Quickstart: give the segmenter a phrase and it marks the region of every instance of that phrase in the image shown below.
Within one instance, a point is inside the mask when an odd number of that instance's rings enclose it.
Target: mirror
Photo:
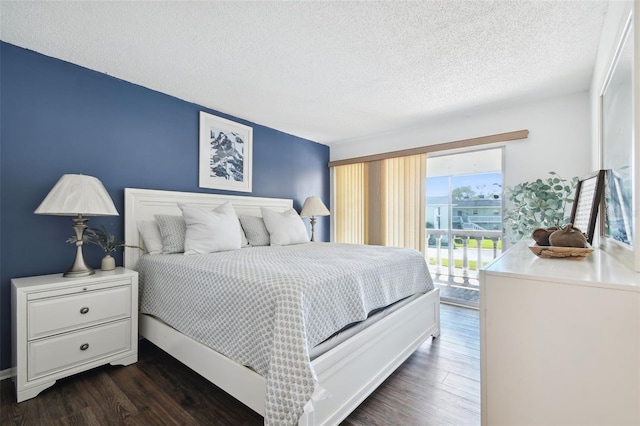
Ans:
[[[634,32],[633,13],[631,13],[626,24],[604,86],[601,98],[601,127],[602,169],[606,170],[604,194],[604,210],[601,241],[604,248],[637,271],[640,266],[640,252],[634,247],[638,242],[635,236],[636,228],[634,213],[637,194],[634,182],[635,170],[634,151],[634,111],[633,107],[634,97]]]

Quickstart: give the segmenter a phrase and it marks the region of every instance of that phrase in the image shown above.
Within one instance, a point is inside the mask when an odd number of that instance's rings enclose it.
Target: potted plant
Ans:
[[[105,256],[102,260],[101,267],[102,270],[107,271],[115,269],[115,260],[112,255],[112,254],[117,248],[125,246],[125,242],[117,240],[114,235],[108,233],[105,227],[103,226],[99,229],[88,228],[86,232],[87,241],[97,245],[105,252]]]
[[[568,203],[572,203],[575,188],[579,177],[574,177],[570,180],[563,179],[556,172],[550,171],[551,177],[521,183],[513,187],[506,188],[506,194],[509,204],[505,210],[503,223],[508,234],[510,242],[515,242],[531,234],[533,230],[537,228],[563,225],[568,220],[567,209]]]

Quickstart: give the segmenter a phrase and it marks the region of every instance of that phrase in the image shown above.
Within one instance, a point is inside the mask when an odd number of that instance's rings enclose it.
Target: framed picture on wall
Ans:
[[[206,113],[201,111],[199,115],[199,187],[206,188],[233,191],[252,192],[252,128],[229,120]]]
[[[634,19],[632,10],[624,27],[602,91],[601,100],[601,148],[602,168],[606,170],[601,246],[636,271],[640,271],[640,240],[637,234],[638,205],[640,204],[637,181],[637,167],[640,156],[634,146],[634,141],[640,131],[637,127],[640,123],[638,116],[634,116],[634,100],[640,96],[640,89],[634,83],[634,70],[640,58],[634,59]]]

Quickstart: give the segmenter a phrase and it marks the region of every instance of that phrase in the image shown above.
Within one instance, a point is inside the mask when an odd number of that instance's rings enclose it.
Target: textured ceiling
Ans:
[[[606,9],[607,1],[522,1],[320,2],[312,1],[268,2],[104,1],[100,2],[4,1],[0,3],[0,37],[3,41],[61,59],[263,125],[329,145],[420,124],[454,114],[470,114],[481,108],[494,108],[588,89]]]

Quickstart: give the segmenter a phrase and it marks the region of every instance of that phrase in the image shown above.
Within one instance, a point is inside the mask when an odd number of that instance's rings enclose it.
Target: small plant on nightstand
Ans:
[[[125,241],[116,240],[115,235],[109,233],[103,225],[98,229],[88,228],[84,237],[84,242],[92,243],[99,246],[104,252],[105,256],[102,260],[101,269],[107,271],[115,269],[115,260],[112,255],[118,248],[126,246]],[[76,237],[72,237],[67,240],[67,242],[75,244],[76,241]]]
[[[111,255],[120,247],[126,246],[124,241],[116,240],[115,235],[109,233],[103,225],[100,229],[93,229],[91,228],[87,230],[88,242],[98,245],[104,252],[106,256],[102,259],[101,268],[103,270],[111,270],[115,269],[115,260]]]

